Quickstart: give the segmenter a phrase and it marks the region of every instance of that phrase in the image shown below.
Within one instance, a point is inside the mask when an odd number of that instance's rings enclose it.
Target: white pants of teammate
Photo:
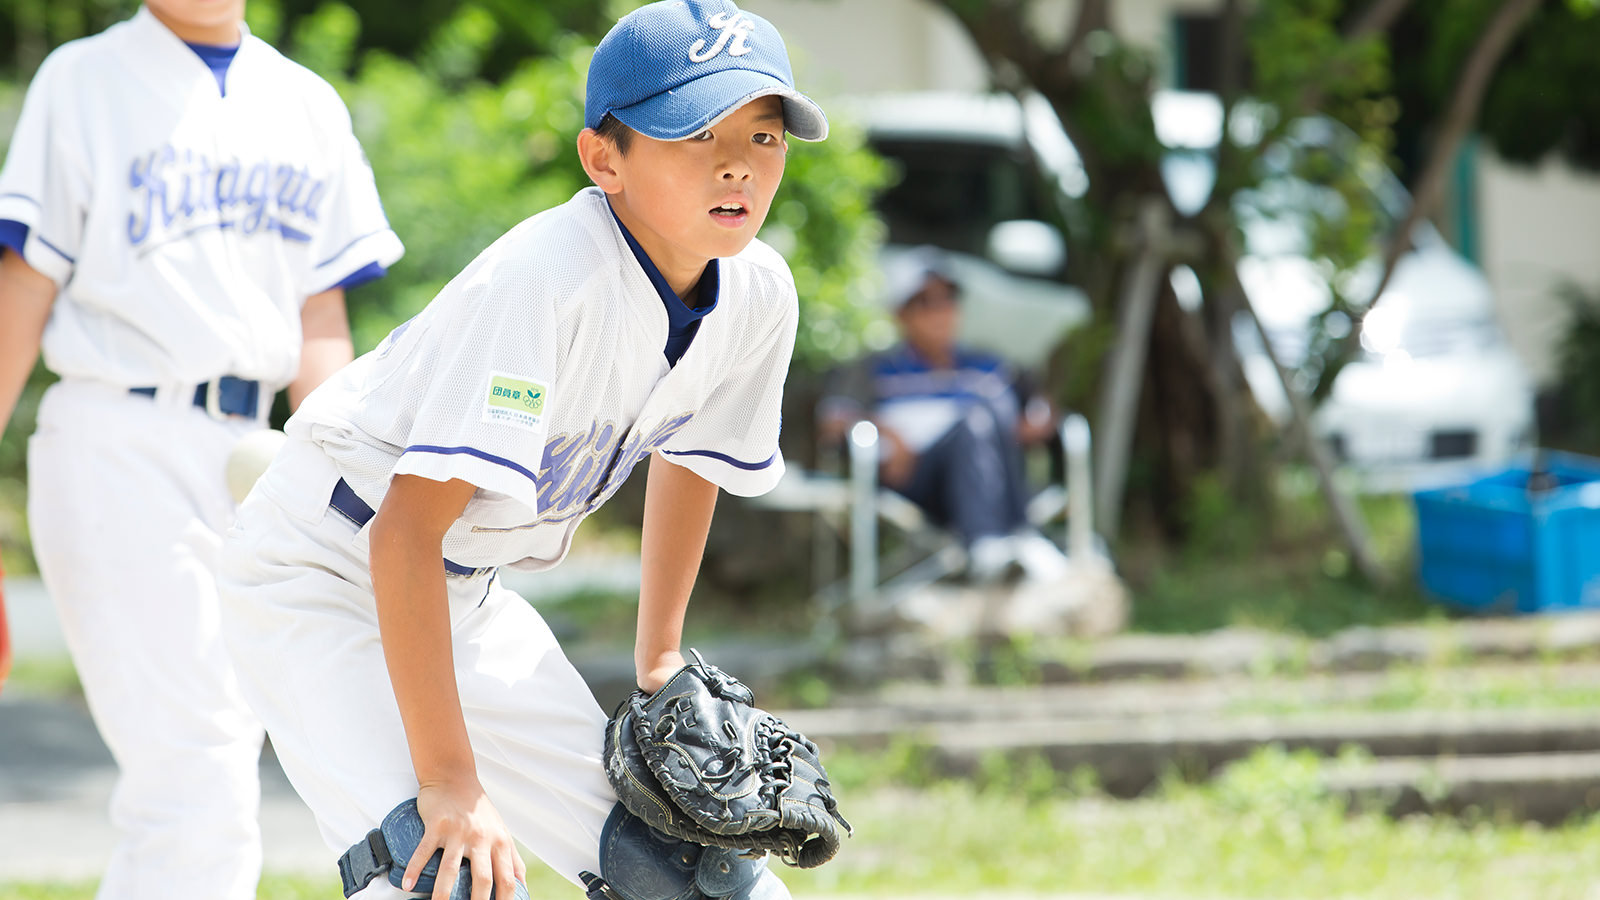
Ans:
[[[366,836],[394,806],[417,794],[418,786],[381,646],[369,572],[367,532],[327,506],[338,473],[317,446],[291,439],[245,502],[225,543],[221,572],[224,632],[248,700],[260,715],[288,778],[316,816],[324,839],[336,856]],[[524,599],[488,575],[447,578],[456,681],[481,783],[516,838],[552,869],[577,884],[579,870],[598,872],[599,833],[616,800],[599,759],[606,717],[542,620]],[[409,897],[378,877],[360,897]]]
[[[214,570],[221,538],[235,511],[224,477],[225,459],[238,437],[260,424],[244,420],[216,421],[192,405],[193,386],[166,391],[154,398],[130,394],[126,388],[68,379],[47,390],[29,446],[29,514],[37,562],[53,600],[94,720],[120,767],[109,815],[121,835],[99,887],[101,900],[243,900],[254,897],[261,864],[258,769],[262,728],[245,705],[220,639]]]

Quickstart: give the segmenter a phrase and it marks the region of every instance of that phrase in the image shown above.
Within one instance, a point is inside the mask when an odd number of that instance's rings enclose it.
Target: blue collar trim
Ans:
[[[608,201],[607,206],[630,249],[661,298],[673,330],[684,329],[712,312],[716,307],[720,291],[719,260],[713,258],[709,261],[699,282],[697,297],[701,302],[700,306],[691,309],[677,296],[652,260],[612,209]]]
[[[220,94],[225,97],[225,79],[228,69],[240,48],[239,44],[224,46],[185,42],[188,47],[195,52],[211,71],[216,79]]]

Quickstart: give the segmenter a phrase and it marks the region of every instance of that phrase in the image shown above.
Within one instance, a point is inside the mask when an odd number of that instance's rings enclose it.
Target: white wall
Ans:
[[[785,38],[800,90],[820,98],[849,94],[927,89],[978,90],[987,84],[986,67],[959,26],[924,0],[741,0],[740,7],[770,20]]]
[[[1554,292],[1566,280],[1593,291],[1600,290],[1600,176],[1576,172],[1563,163],[1550,159],[1536,168],[1512,166],[1486,150],[1480,154],[1477,181],[1481,263],[1498,295],[1502,322],[1513,344],[1541,382],[1548,383],[1554,373],[1554,349],[1564,326],[1565,310]]]

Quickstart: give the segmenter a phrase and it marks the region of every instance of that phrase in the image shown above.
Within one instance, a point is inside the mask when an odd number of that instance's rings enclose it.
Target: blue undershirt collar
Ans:
[[[663,352],[670,365],[675,365],[689,346],[698,330],[701,320],[715,309],[720,290],[719,260],[714,258],[709,261],[698,283],[697,295],[700,305],[694,308],[689,307],[676,294],[645,251],[618,217],[608,201],[607,206],[630,249],[662,300],[669,322],[668,338]]]
[[[239,49],[239,44],[224,46],[185,42],[188,47],[193,50],[212,72],[217,82],[220,94],[225,97],[225,78],[229,67]]]

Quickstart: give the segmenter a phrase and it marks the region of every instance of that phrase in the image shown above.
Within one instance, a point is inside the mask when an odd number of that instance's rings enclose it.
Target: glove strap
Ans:
[[[587,900],[624,900],[604,879],[588,871],[581,871],[579,875],[585,886]]]
[[[355,844],[341,856],[338,862],[344,897],[348,898],[365,888],[374,878],[389,871],[394,863],[381,829],[372,829],[364,840]]]

